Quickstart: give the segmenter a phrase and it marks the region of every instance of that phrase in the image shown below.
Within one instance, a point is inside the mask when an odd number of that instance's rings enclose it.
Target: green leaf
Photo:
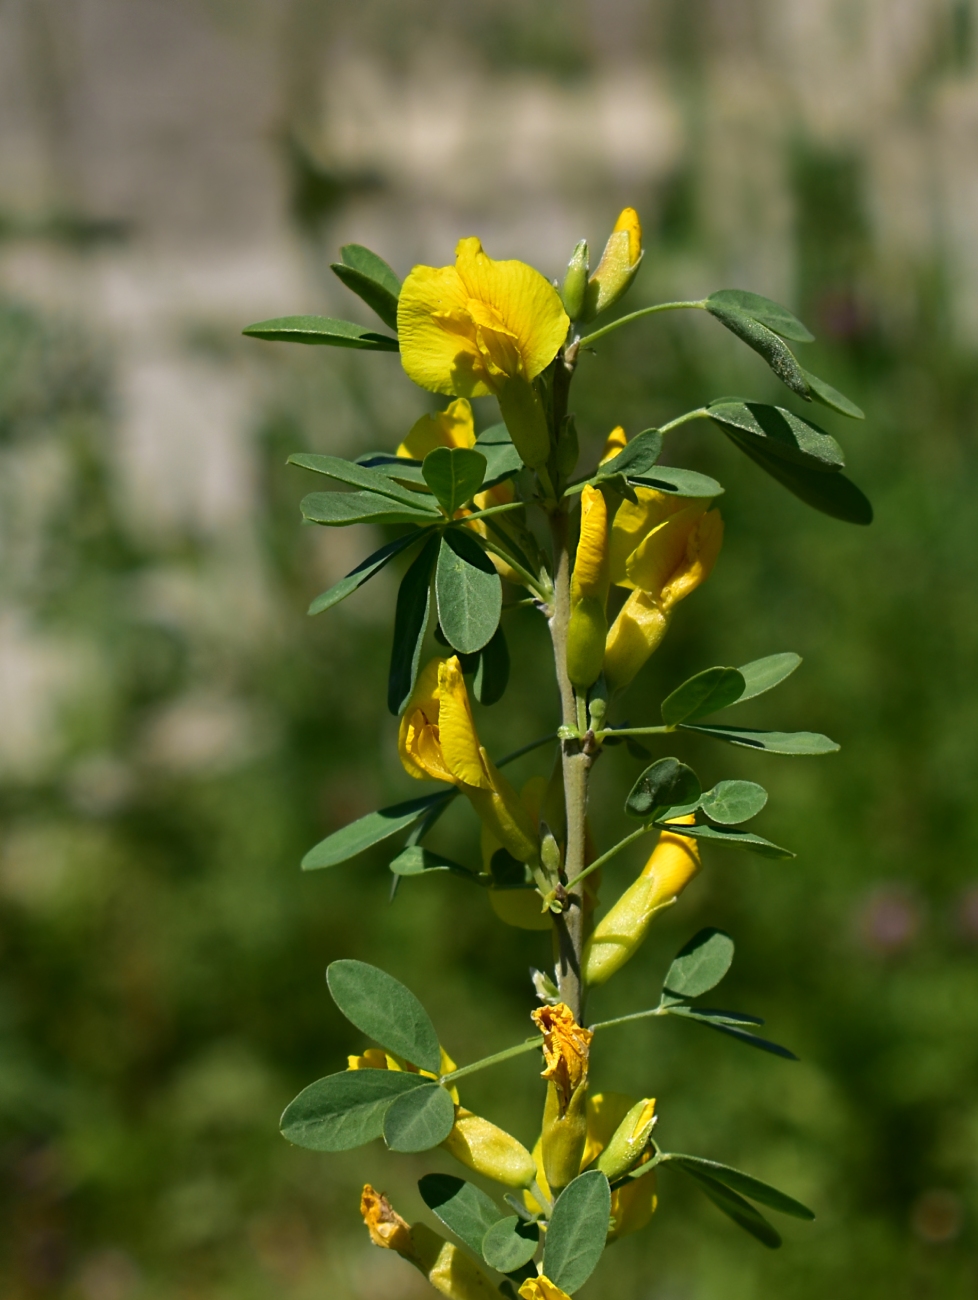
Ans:
[[[332,263],[331,268],[340,280],[370,306],[388,327],[397,331],[397,308],[400,285],[398,278],[384,260],[360,245],[350,244],[341,249],[342,263]]]
[[[682,723],[680,728],[712,737],[734,745],[785,755],[806,756],[820,755],[837,752],[841,746],[821,733],[769,731],[734,727],[720,724]]]
[[[432,1082],[405,1093],[394,1100],[386,1111],[383,1122],[384,1138],[389,1150],[407,1153],[420,1152],[437,1146],[447,1138],[455,1123],[455,1107],[450,1093],[440,1085]]]
[[[355,463],[364,467],[375,469],[399,483],[411,483],[427,491],[422,472],[422,461],[405,457],[400,457],[390,452],[382,451],[365,453],[357,457]]]
[[[498,574],[470,531],[462,528],[448,528],[442,538],[437,563],[435,583],[439,623],[452,648],[462,653],[475,653],[489,642],[498,627],[502,601],[501,583]]]
[[[737,702],[741,702],[758,696],[770,690],[793,673],[802,662],[801,657],[793,652],[785,652],[765,657],[742,666],[738,668],[745,681],[745,689]]]
[[[788,1049],[745,1030],[731,1023],[727,1015],[681,1005],[672,1005],[668,1007],[668,1013],[703,1023],[718,1032],[731,1036],[745,1044],[785,1059],[797,1061],[798,1057]]]
[[[508,684],[510,669],[510,659],[505,635],[500,623],[490,640],[478,654],[473,686],[473,691],[478,702],[486,706],[496,703],[503,695]]]
[[[766,790],[757,783],[743,780],[726,780],[718,783],[712,790],[705,792],[699,802],[700,809],[711,821],[726,826],[737,825],[749,820],[760,812],[767,803],[768,797]]]
[[[707,299],[706,307],[723,325],[764,358],[777,377],[792,391],[806,400],[810,398],[810,391],[802,369],[789,349],[777,334],[739,308],[732,305]]]
[[[417,845],[408,845],[390,864],[391,873],[401,876],[412,876],[421,875],[434,871],[448,871],[461,876],[471,881],[475,880],[475,874],[464,866],[440,854]]]
[[[418,1187],[425,1204],[445,1226],[480,1258],[482,1251],[482,1243],[488,1230],[507,1216],[487,1194],[465,1180],[445,1174],[427,1174],[419,1180]]]
[[[645,474],[655,466],[662,449],[662,436],[658,429],[653,428],[642,431],[631,440],[626,445],[616,456],[599,467],[592,481],[623,475],[628,479]]]
[[[515,476],[522,468],[522,461],[513,443],[505,424],[500,423],[483,430],[476,439],[475,449],[486,457],[487,465],[482,486],[485,491],[505,480]]]
[[[796,415],[787,409],[765,404],[722,399],[709,405],[707,409],[710,418],[726,432],[734,432],[737,441],[760,445],[773,456],[816,469],[834,471],[844,467],[844,455],[838,442],[818,426]]]
[[[693,720],[717,711],[735,702],[741,698],[746,685],[745,680],[739,670],[725,667],[715,667],[700,672],[682,684],[665,699],[661,706],[661,715],[666,725],[675,725],[688,719]]]
[[[290,1143],[312,1150],[334,1152],[352,1149],[382,1136],[385,1112],[394,1099],[422,1085],[425,1081],[414,1073],[374,1069],[339,1072],[308,1085],[286,1108],[280,1120],[281,1131]]]
[[[739,1170],[705,1158],[671,1152],[666,1158],[685,1169],[702,1173],[725,1185],[744,1196],[782,1213],[808,1221],[815,1220],[815,1213],[798,1201],[768,1184]]]
[[[336,527],[341,527],[359,523],[384,524],[431,524],[434,513],[423,504],[425,498],[420,498],[417,506],[402,505],[388,496],[369,492],[313,492],[303,498],[300,507],[303,517],[310,522]]]
[[[514,1214],[499,1220],[488,1228],[482,1243],[481,1256],[489,1266],[502,1273],[510,1273],[528,1262],[535,1255],[539,1239],[539,1230],[535,1224],[527,1223]]]
[[[694,771],[673,757],[658,759],[642,773],[631,790],[625,804],[625,810],[628,815],[644,821],[653,819],[667,809],[696,803],[700,796],[701,787]]]
[[[708,1198],[740,1227],[769,1248],[776,1249],[783,1243],[781,1237],[768,1220],[745,1199],[719,1181],[707,1175],[698,1169],[676,1162],[682,1170],[694,1179]]]
[[[396,274],[386,261],[377,254],[363,246],[355,243],[343,245],[340,251],[343,263],[367,276],[386,289],[389,294],[396,299],[400,296],[401,282]]]
[[[748,851],[769,858],[783,860],[795,858],[797,854],[778,846],[764,838],[748,831],[700,823],[690,825],[670,826],[666,823],[657,822],[658,825],[664,825],[682,835],[708,840],[727,847]]]
[[[781,456],[771,454],[767,447],[756,440],[751,442],[725,430],[729,438],[763,470],[799,499],[814,509],[842,521],[865,526],[873,521],[873,506],[859,488],[843,474],[837,471],[823,471],[792,463]]]
[[[351,322],[315,315],[305,315],[270,319],[251,325],[242,331],[244,335],[268,341],[294,342],[313,345],[325,345],[371,351],[397,352],[400,346],[395,338],[366,329]]]
[[[472,449],[439,447],[428,453],[424,460],[422,470],[425,481],[449,518],[453,518],[457,510],[468,502],[481,487],[487,466],[486,458],[479,452]]]
[[[326,837],[306,854],[301,865],[303,871],[327,868],[345,862],[400,831],[414,824],[452,798],[455,792],[451,790],[406,801],[380,809],[364,816]]]
[[[732,964],[734,953],[734,941],[726,933],[712,927],[701,930],[687,942],[674,959],[667,973],[663,986],[663,994],[670,997],[695,998],[715,987],[724,977]]]
[[[596,1169],[581,1174],[565,1187],[557,1199],[546,1236],[543,1258],[543,1272],[549,1280],[569,1294],[575,1292],[587,1281],[597,1264],[604,1249],[609,1223],[611,1201],[609,1183],[604,1174]]]
[[[288,463],[319,473],[331,479],[376,495],[385,496],[415,511],[423,511],[439,519],[440,513],[432,499],[399,484],[381,470],[337,457],[311,453],[294,453],[288,458]]]
[[[441,1057],[438,1037],[428,1014],[416,996],[402,983],[384,971],[358,960],[344,959],[330,964],[327,970],[327,981],[330,993],[342,1014],[361,1031],[390,1053],[436,1075],[440,1073]]]
[[[657,466],[654,470],[641,475],[627,474],[627,482],[633,486],[650,488],[669,495],[686,498],[714,498],[724,493],[724,488],[713,478],[693,471],[667,466]]]
[[[848,417],[861,420],[865,418],[864,412],[854,403],[826,382],[810,372],[802,369],[802,374],[810,389],[812,398],[833,410]]]
[[[784,307],[760,295],[741,290],[721,290],[710,295],[706,302],[739,310],[783,337],[796,342],[814,342],[814,336],[800,320]]]
[[[315,598],[307,611],[308,615],[316,615],[336,605],[361,586],[382,569],[396,555],[406,549],[424,535],[422,530],[416,530],[392,541],[368,557],[342,579],[326,591]]]
[[[423,643],[429,619],[431,604],[431,581],[440,545],[440,537],[436,534],[429,538],[403,577],[399,588],[396,606],[388,684],[388,709],[395,716],[399,716],[407,704],[415,685]]]

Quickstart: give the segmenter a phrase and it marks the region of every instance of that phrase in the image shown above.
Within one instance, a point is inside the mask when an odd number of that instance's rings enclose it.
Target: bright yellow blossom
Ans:
[[[600,489],[587,485],[582,491],[580,532],[570,586],[570,614],[567,638],[567,671],[572,684],[583,691],[596,681],[601,672],[608,626],[606,608],[609,585],[608,516],[606,500]]]
[[[436,268],[420,265],[413,268],[402,286],[398,306],[398,330],[402,363],[410,378],[427,390],[462,397],[495,395],[514,442],[524,462],[534,468],[543,465],[549,456],[550,438],[542,403],[531,383],[555,357],[567,334],[570,323],[557,293],[540,273],[520,261],[494,261],[484,253],[479,239],[472,237],[458,241],[455,266]]]
[[[611,583],[633,590],[608,633],[604,662],[604,673],[612,691],[628,685],[664,637],[675,605],[708,578],[722,545],[723,526],[719,511],[710,510],[710,498],[678,498],[647,488],[635,488],[637,502],[623,501],[616,514],[609,543]]]
[[[623,427],[618,425],[608,435],[599,463],[604,464],[615,457],[627,444],[628,439]]]
[[[423,461],[428,452],[440,447],[472,449],[476,440],[471,404],[462,398],[450,403],[444,411],[423,415],[415,423],[404,440],[397,448],[396,456]]]
[[[633,955],[644,941],[654,914],[674,903],[684,888],[698,873],[701,866],[696,839],[664,830],[639,876],[624,892],[599,922],[584,949],[582,968],[585,980],[589,985],[604,983]],[[690,815],[682,820],[693,821],[695,816]]]
[[[569,1295],[543,1275],[537,1277],[524,1280],[518,1293],[522,1300],[570,1300]]]
[[[394,1250],[417,1268],[446,1300],[498,1300],[498,1292],[487,1274],[465,1253],[420,1222],[410,1225],[394,1210],[387,1198],[367,1183],[362,1190],[361,1213],[373,1243],[381,1248]]]
[[[597,267],[589,280],[582,319],[590,320],[616,303],[629,288],[637,273],[643,256],[641,223],[634,208],[625,208],[620,214]]]
[[[536,826],[507,780],[497,769],[478,740],[462,671],[457,656],[446,659],[433,659],[422,671],[400,722],[398,745],[401,761],[408,774],[418,779],[431,778],[457,785],[496,838],[519,862],[533,862],[538,855]]]

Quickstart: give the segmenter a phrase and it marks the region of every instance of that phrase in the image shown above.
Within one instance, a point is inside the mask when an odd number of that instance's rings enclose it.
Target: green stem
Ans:
[[[610,737],[661,734],[671,734],[676,730],[676,726],[672,725],[629,728],[607,728],[595,733],[595,740],[601,740]]]
[[[581,349],[591,346],[595,342],[626,324],[643,317],[664,311],[689,308],[696,309],[706,309],[705,301],[679,301],[654,305],[634,312],[624,316],[610,323],[604,327],[578,340],[577,346]]]
[[[603,1022],[599,1022],[588,1027],[593,1031],[632,1022],[640,1019],[660,1016],[668,1013],[668,1008],[660,1007],[630,1014]]]
[[[467,523],[494,515],[526,507],[523,500],[516,500],[476,511],[466,515],[456,522]]]
[[[595,860],[588,866],[568,881],[566,887],[569,890],[575,887],[585,878],[601,867],[625,848],[652,829],[652,827],[643,826],[626,837]]]
[[[548,598],[547,594],[533,575],[527,570],[503,547],[489,539],[476,533],[477,541],[486,549],[500,558],[515,571],[537,596],[540,600],[546,603]]]
[[[496,762],[496,766],[500,768],[514,761],[528,753],[540,747],[557,739],[556,733],[549,733],[548,735],[527,744],[511,752]]]
[[[450,1085],[461,1078],[535,1049],[541,1049],[543,1041],[541,1035],[536,1036],[521,1043],[462,1067],[440,1077],[439,1082],[444,1085]]]
[[[659,428],[660,434],[665,434],[686,423],[699,418],[709,418],[708,408],[702,407],[686,413],[667,423]]]

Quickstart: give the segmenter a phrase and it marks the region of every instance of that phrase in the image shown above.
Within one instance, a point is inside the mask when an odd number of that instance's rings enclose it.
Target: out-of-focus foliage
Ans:
[[[502,1048],[526,1032],[527,967],[543,963],[542,937],[501,928],[484,899],[449,877],[404,882],[392,906],[384,854],[303,879],[300,855],[327,831],[407,792],[383,695],[394,586],[384,576],[322,620],[305,620],[307,601],[344,570],[297,521],[304,475],[282,463],[300,445],[323,451],[323,409],[344,429],[370,416],[373,446],[397,446],[414,414],[380,408],[365,371],[381,359],[316,354],[283,364],[254,406],[261,456],[258,589],[242,590],[218,540],[193,534],[137,542],[118,488],[113,350],[91,331],[9,302],[0,311],[0,532],[3,604],[0,823],[0,1284],[6,1296],[102,1300],[420,1296],[385,1253],[369,1248],[356,1208],[363,1172],[412,1217],[422,1212],[410,1159],[376,1150],[325,1160],[282,1143],[276,1116],[297,1090],[361,1044],[330,1003],[322,975],[330,959],[362,956],[407,979],[440,1024],[456,1025],[445,1047],[463,1061],[487,1038]],[[752,468],[709,426],[686,429],[696,468],[724,482],[728,542],[714,581],[683,607],[665,644],[630,690],[634,720],[694,670],[792,648],[807,661],[776,698],[749,706],[754,725],[812,725],[843,742],[841,754],[803,764],[762,755],[688,747],[702,773],[762,780],[774,796],[764,832],[801,850],[790,864],[704,852],[705,870],[611,991],[593,996],[596,1019],[645,1004],[679,945],[702,925],[734,931],[739,947],[724,999],[761,1015],[802,1064],[761,1057],[692,1024],[667,1021],[597,1042],[592,1069],[640,1095],[668,1095],[658,1131],[671,1148],[710,1154],[790,1189],[819,1213],[813,1227],[787,1224],[784,1250],[764,1253],[665,1169],[653,1226],[623,1243],[588,1295],[661,1300],[972,1297],[978,1284],[978,814],[975,810],[978,634],[974,354],[952,332],[946,305],[955,267],[933,268],[898,322],[886,314],[908,267],[874,262],[860,197],[864,174],[846,153],[795,143],[788,158],[798,260],[796,307],[822,340],[805,355],[867,411],[866,425],[845,427],[849,465],[877,507],[871,530],[850,529],[805,509]],[[600,362],[581,371],[576,395],[582,434],[597,446],[608,409],[633,433],[711,396],[740,392],[781,402],[783,391],[708,320],[654,322],[602,344]],[[692,156],[673,174],[635,293],[652,301],[657,281],[675,287],[716,233],[720,200],[698,193]],[[577,43],[554,35],[553,6],[505,6],[478,37],[499,69],[537,68],[566,82],[583,67]],[[479,716],[480,733],[496,754],[552,727],[557,703],[525,685]],[[532,1068],[524,1058],[474,1080],[466,1104],[486,1105],[526,1141],[538,1118],[507,1088]],[[620,747],[595,772],[595,818],[618,825],[600,798],[606,769],[641,770]],[[513,620],[512,656],[547,654],[539,628]],[[447,816],[442,845],[455,857],[476,853],[462,819]],[[18,698],[30,696],[45,727],[18,731]],[[955,50],[968,48],[967,6],[956,5]],[[676,50],[696,45],[676,11]],[[621,860],[607,874],[622,885],[637,862]]]

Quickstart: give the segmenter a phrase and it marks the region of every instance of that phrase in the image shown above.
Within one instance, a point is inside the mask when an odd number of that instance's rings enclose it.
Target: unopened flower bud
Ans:
[[[629,288],[636,275],[643,256],[641,227],[638,215],[633,208],[626,208],[621,212],[598,265],[588,283],[582,320],[590,320],[616,303]]]
[[[545,823],[541,823],[541,835],[540,862],[551,881],[557,882],[563,864],[560,849],[554,836]]]
[[[530,1185],[535,1177],[535,1166],[531,1153],[514,1137],[491,1122],[461,1107],[457,1110],[455,1126],[441,1145],[465,1166],[473,1171],[511,1188],[521,1189]]]
[[[645,1150],[656,1121],[654,1099],[642,1099],[631,1108],[598,1158],[595,1166],[612,1181],[624,1175],[635,1165]]]
[[[604,983],[635,953],[645,939],[652,919],[657,912],[674,903],[681,892],[700,870],[700,857],[695,839],[663,830],[655,849],[638,878],[626,890],[597,925],[584,950],[582,965],[585,982],[592,985]],[[691,816],[682,820],[693,821]]]
[[[562,289],[563,307],[572,321],[577,320],[583,310],[587,290],[589,266],[589,252],[587,240],[581,240],[576,245],[569,262]]]
[[[570,589],[571,609],[567,637],[567,669],[572,685],[583,691],[594,682],[601,673],[608,630],[606,607],[610,579],[608,537],[608,513],[606,500],[600,489],[587,485],[581,495],[581,525]]]

